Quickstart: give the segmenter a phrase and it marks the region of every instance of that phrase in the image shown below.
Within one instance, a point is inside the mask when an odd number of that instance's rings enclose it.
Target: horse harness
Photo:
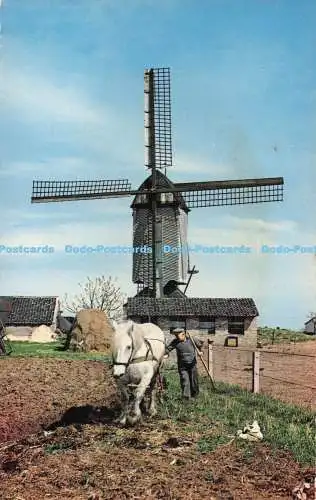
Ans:
[[[113,365],[121,365],[126,366],[127,369],[128,365],[140,363],[146,361],[155,361],[159,364],[159,360],[154,356],[151,344],[150,344],[149,340],[152,340],[162,342],[165,346],[165,342],[159,339],[150,339],[144,338],[144,341],[147,347],[147,351],[145,356],[141,356],[136,358],[133,358],[134,345],[133,339],[131,336],[132,345],[131,354],[129,360],[126,362],[118,362],[113,360]]]
[[[121,365],[126,366],[126,370],[129,365],[151,360],[157,362],[158,366],[156,372],[157,376],[158,388],[159,393],[162,394],[164,390],[164,382],[160,372],[161,366],[161,362],[154,356],[151,344],[150,344],[149,340],[152,340],[161,342],[165,345],[165,341],[158,339],[148,339],[144,338],[144,341],[147,346],[147,351],[145,356],[141,356],[133,359],[134,344],[133,339],[131,336],[132,345],[131,354],[129,360],[126,362],[117,362],[113,360],[113,365]],[[129,387],[135,387],[135,384],[128,384]]]

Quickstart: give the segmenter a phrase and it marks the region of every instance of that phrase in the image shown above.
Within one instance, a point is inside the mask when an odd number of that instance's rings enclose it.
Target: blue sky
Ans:
[[[2,221],[1,245],[54,245],[55,253],[48,255],[0,255],[1,294],[54,295],[74,294],[86,276],[114,275],[127,295],[136,293],[131,278],[131,257],[119,255],[65,255],[64,245],[131,245],[132,222],[129,199],[32,205],[30,201],[33,179],[68,179],[129,178],[135,188],[144,179],[143,74],[146,67],[170,66],[172,73],[172,101],[174,164],[168,176],[175,181],[285,176],[285,202],[232,207],[194,209],[189,218],[189,240],[192,245],[249,245],[255,249],[250,255],[217,255],[195,253],[190,260],[201,270],[190,286],[190,296],[234,297],[239,296],[254,297],[260,312],[260,323],[297,328],[302,326],[309,311],[316,309],[316,259],[312,253],[292,255],[262,255],[260,245],[316,245],[315,221],[316,97],[315,33],[316,7],[314,0],[210,0],[201,1],[159,0],[67,0],[6,0],[1,9],[2,25],[1,90],[2,119],[0,124],[1,152],[0,172]]]

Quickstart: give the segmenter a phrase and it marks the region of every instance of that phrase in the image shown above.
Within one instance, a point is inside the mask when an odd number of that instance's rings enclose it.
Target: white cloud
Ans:
[[[309,232],[299,226],[295,221],[291,220],[267,221],[262,219],[246,218],[242,218],[231,216],[223,216],[218,218],[216,227],[194,227],[189,226],[189,238],[192,244],[198,243],[206,245],[212,245],[221,244],[225,245],[258,244],[313,245],[316,240],[316,232]]]
[[[130,204],[131,198],[116,199],[86,200],[73,202],[34,204],[29,203],[23,208],[17,208],[13,205],[4,207],[6,215],[5,220],[2,225],[1,237],[10,239],[20,237],[23,232],[29,236],[33,230],[37,234],[42,234],[47,235],[47,228],[49,228],[50,237],[54,233],[60,231],[60,223],[63,223],[66,231],[71,234],[76,223],[84,231],[86,227],[88,232],[91,225],[91,221],[94,221],[93,227],[98,228],[98,235],[107,228],[112,226],[111,219],[120,223],[125,221],[130,224],[130,217],[131,213]],[[36,229],[34,226],[38,220],[38,225]],[[20,227],[19,232],[13,228]],[[26,227],[32,224],[32,228]]]
[[[6,65],[3,70],[6,77],[1,79],[1,84],[2,100],[3,106],[7,106],[18,111],[20,115],[25,114],[29,122],[32,121],[36,122],[51,119],[61,122],[69,122],[77,124],[90,125],[99,125],[110,124],[111,120],[108,112],[93,104],[85,94],[76,87],[70,86],[69,84],[58,81],[54,82],[44,78],[39,73],[35,74],[31,74],[26,71]]]
[[[261,219],[248,218],[230,217],[231,224],[237,228],[242,230],[263,233],[276,231],[286,232],[297,231],[297,223],[292,220],[286,220],[276,221],[272,222]]]
[[[79,268],[71,271],[67,271],[67,275],[65,275],[65,270],[61,268],[56,267],[53,273],[51,269],[44,270],[42,268],[40,274],[31,267],[23,272],[23,280],[19,271],[4,271],[1,275],[1,280],[5,285],[1,292],[6,295],[13,295],[58,296],[62,299],[66,293],[70,296],[76,294],[80,291],[78,284],[85,282],[87,276],[93,278],[103,274],[117,278],[117,283],[121,288],[123,293],[135,295],[135,287],[131,283],[131,278],[130,273],[123,272],[115,270],[112,273],[93,271],[87,265],[86,269]]]
[[[178,173],[193,174],[196,181],[196,176],[199,174],[207,175],[208,177],[212,179],[218,175],[223,176],[232,175],[233,171],[230,166],[226,165],[215,164],[202,158],[195,155],[181,154],[177,154],[175,158],[175,171]]]
[[[81,172],[87,172],[88,167],[87,162],[85,159],[77,157],[57,157],[55,158],[48,158],[40,162],[36,161],[33,162],[29,161],[12,162],[1,166],[0,171],[0,176],[7,177],[20,177],[29,176],[29,174],[37,175],[38,174],[48,176],[53,176],[58,172],[63,175],[63,177],[70,175],[76,176]]]
[[[261,252],[261,244],[294,244],[311,245],[316,240],[315,235],[297,227],[294,221],[284,220],[270,222],[259,219],[231,217],[222,217],[216,222],[219,227],[189,228],[189,243],[208,246],[219,245],[250,245],[254,250],[251,254],[239,255],[221,255],[199,252],[190,254],[191,265],[196,264],[200,272],[193,280],[189,288],[189,296],[234,297],[253,297],[258,305],[263,323],[269,323],[269,315],[273,314],[276,323],[299,328],[305,319],[305,313],[315,308],[316,290],[316,259],[312,254],[282,255],[266,255]],[[26,294],[53,294],[62,295],[66,292],[71,294],[76,292],[77,286],[87,275],[110,274],[118,277],[125,292],[133,296],[136,290],[131,281],[131,256],[126,256],[123,264],[120,256],[109,259],[87,257],[84,261],[84,265],[73,257],[69,270],[65,266],[65,245],[81,246],[112,245],[132,245],[132,227],[130,217],[120,219],[110,218],[106,215],[102,223],[79,221],[71,223],[47,220],[45,227],[31,228],[16,227],[3,234],[2,243],[8,245],[19,245],[32,246],[48,244],[55,247],[55,252],[47,267],[45,261],[49,256],[38,253],[24,262],[17,256],[17,270],[3,270],[1,278],[3,293]],[[13,257],[1,255],[2,261],[14,264]],[[41,265],[40,271],[34,267],[35,259],[40,259]],[[77,269],[71,268],[77,265]]]
[[[132,231],[129,218],[124,225],[120,220],[119,228],[115,218],[113,221],[105,220],[103,225],[89,222],[82,223],[78,222],[70,223],[45,224],[45,226],[40,228],[26,228],[22,231],[21,228],[11,230],[6,233],[2,233],[2,239],[4,245],[11,246],[23,245],[28,246],[49,245],[54,246],[56,250],[64,250],[64,245],[87,245],[92,246],[100,244],[109,245],[131,245]]]
[[[85,147],[84,160],[76,157],[64,157],[58,165],[58,159],[49,158],[43,162],[38,163],[32,168],[29,161],[19,163],[13,166],[24,176],[34,171],[41,171],[45,167],[50,171],[55,162],[56,169],[51,171],[56,174],[64,173],[62,167],[64,162],[65,172],[79,172],[87,177],[89,170],[103,176],[102,172],[115,168],[121,172],[134,165],[138,165],[142,162],[143,152],[142,121],[138,122],[133,113],[121,102],[121,106],[113,108],[109,97],[108,102],[99,102],[89,88],[89,80],[80,86],[80,82],[71,80],[71,76],[64,73],[61,75],[35,65],[33,72],[23,66],[13,68],[9,64],[3,64],[3,73],[5,77],[0,80],[0,89],[2,100],[2,116],[17,116],[19,121],[25,122],[30,128],[25,130],[41,144],[51,144],[56,143],[56,150],[60,150],[60,143],[74,150]],[[12,165],[2,165],[0,169],[0,176],[6,176],[12,175]],[[122,138],[124,138],[124,147],[122,147]]]
[[[219,227],[207,228],[193,228],[188,232],[191,245],[199,244],[206,247],[217,246],[238,246],[243,245],[251,247],[251,253],[234,255],[205,253],[201,250],[191,253],[190,260],[191,268],[194,264],[200,272],[192,281],[189,292],[190,296],[237,297],[254,297],[259,309],[262,323],[269,323],[269,316],[274,315],[276,322],[288,326],[294,325],[298,328],[303,324],[306,312],[315,308],[316,294],[316,258],[313,251],[305,253],[288,254],[283,252],[279,254],[267,254],[261,251],[263,245],[290,247],[294,245],[309,246],[311,251],[316,245],[316,233],[307,231],[297,225],[295,221],[285,220],[270,222],[259,219],[244,219],[236,217],[221,217],[218,222]]]
[[[0,165],[0,177],[11,179],[11,178],[27,180],[29,179],[48,180],[78,180],[121,179],[126,178],[126,171],[113,172],[113,169],[105,170],[100,162],[93,158],[71,156],[67,157],[49,157],[39,161],[30,161],[10,162]],[[130,175],[130,171],[127,173]]]
[[[225,255],[216,257],[196,254],[193,262],[201,272],[193,278],[188,290],[188,296],[205,297],[253,297],[258,308],[260,324],[274,324],[286,327],[301,328],[306,318],[306,314],[311,310],[315,310],[316,296],[316,263],[314,258],[309,255],[286,256],[238,255],[229,258]]]

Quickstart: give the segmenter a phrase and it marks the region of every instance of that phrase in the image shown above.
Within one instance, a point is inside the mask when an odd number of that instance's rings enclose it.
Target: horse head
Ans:
[[[122,377],[126,372],[127,367],[128,367],[141,344],[141,340],[137,332],[137,325],[132,321],[129,320],[118,323],[114,321],[112,323],[114,331],[113,338],[113,346],[112,350],[113,364],[113,375],[116,379]]]

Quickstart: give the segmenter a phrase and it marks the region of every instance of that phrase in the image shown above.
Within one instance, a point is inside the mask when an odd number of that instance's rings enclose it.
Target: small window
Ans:
[[[143,203],[147,203],[148,199],[146,194],[139,194],[141,195],[137,195],[136,198],[135,202],[138,204]]]
[[[230,334],[239,335],[244,335],[245,327],[245,325],[244,318],[236,317],[230,317],[228,320],[228,331]]]
[[[209,334],[215,334],[215,318],[211,317],[200,317],[199,320],[199,330],[202,332]]]
[[[173,193],[161,193],[160,197],[161,203],[170,203],[174,201],[174,197]]]

